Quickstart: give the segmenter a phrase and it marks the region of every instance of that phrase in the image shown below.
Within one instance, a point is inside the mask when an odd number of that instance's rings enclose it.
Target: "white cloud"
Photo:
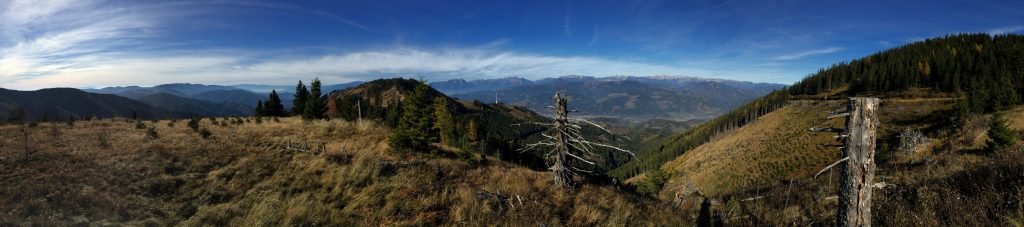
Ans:
[[[693,75],[730,76],[735,70],[727,72],[706,69],[733,69],[709,64],[680,63],[672,65],[648,63],[641,61],[579,56],[556,56],[497,50],[506,40],[499,40],[490,45],[468,48],[430,49],[402,48],[385,48],[363,51],[337,52],[314,56],[293,57],[285,51],[263,50],[230,50],[184,49],[154,51],[152,39],[160,36],[160,12],[149,12],[145,10],[165,10],[155,6],[143,9],[118,7],[113,4],[83,0],[67,1],[19,1],[0,3],[2,24],[0,40],[0,87],[18,89],[34,89],[52,87],[88,87],[130,85],[150,85],[179,82],[219,84],[259,83],[276,84],[290,84],[299,79],[319,77],[330,83],[398,76],[413,77],[423,76],[431,80],[458,78],[487,78],[513,76],[536,78],[569,75],[607,76],[618,75]]]
[[[1019,32],[1023,30],[1024,30],[1024,26],[1019,25],[1017,26],[1013,26],[998,28],[989,31],[988,34],[993,35],[997,35],[1013,33]]]
[[[499,52],[476,49],[456,49],[432,51],[413,49],[392,49],[388,50],[355,52],[313,57],[281,59],[267,59],[239,54],[200,56],[177,55],[153,57],[141,56],[85,56],[73,58],[62,64],[35,64],[34,68],[25,71],[39,72],[41,75],[7,78],[12,80],[0,85],[24,89],[63,86],[77,87],[123,85],[148,85],[177,82],[189,82],[219,84],[250,83],[290,83],[297,79],[320,77],[326,81],[341,82],[396,76],[416,77],[423,76],[433,80],[456,78],[487,78],[513,76],[535,78],[568,75],[572,74],[599,76],[626,75],[654,75],[691,73],[699,70],[687,70],[661,65],[586,57],[563,57],[507,52]]]
[[[774,59],[779,60],[794,60],[816,55],[826,54],[838,52],[844,48],[838,47],[827,47],[829,48],[811,50],[795,53],[783,55],[779,56]]]

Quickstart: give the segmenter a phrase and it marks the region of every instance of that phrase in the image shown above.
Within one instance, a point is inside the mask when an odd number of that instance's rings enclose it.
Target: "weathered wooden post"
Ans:
[[[880,101],[876,98],[855,97],[848,100],[848,114],[844,134],[840,137],[846,137],[842,151],[842,157],[848,160],[840,165],[839,204],[837,219],[837,226],[871,226],[871,210],[872,180],[874,176],[875,166],[874,160],[876,144],[876,129],[878,125],[876,114]]]

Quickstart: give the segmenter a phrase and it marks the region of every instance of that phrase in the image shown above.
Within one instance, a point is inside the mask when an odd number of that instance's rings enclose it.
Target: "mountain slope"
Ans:
[[[993,113],[1004,113],[1008,116],[1021,116],[1020,81],[1024,81],[1024,58],[1012,53],[1024,53],[1024,36],[955,35],[911,44],[822,70],[782,92],[775,101],[757,103],[765,97],[687,132],[645,144],[647,162],[631,162],[613,171],[613,175],[628,177],[656,169],[667,175],[667,181],[656,194],[664,200],[673,200],[699,191],[701,195],[721,199],[722,204],[739,204],[712,208],[721,210],[740,209],[742,213],[725,218],[756,220],[779,224],[814,225],[834,220],[836,186],[833,169],[815,179],[814,174],[840,158],[831,135],[806,132],[808,127],[841,127],[842,119],[825,120],[826,112],[843,108],[845,97],[864,96],[882,98],[882,103],[878,110],[879,123],[875,161],[877,165],[874,182],[885,182],[887,186],[877,186],[872,208],[874,222],[896,225],[987,225],[1006,225],[1007,215],[1020,214],[1020,207],[996,205],[1006,200],[1020,201],[1024,194],[1014,186],[1024,181],[1021,146],[986,149],[986,135]],[[901,133],[921,132],[923,143],[910,144],[902,140]],[[627,182],[650,185],[650,177],[641,175]],[[908,145],[909,150],[900,150],[901,145]],[[951,213],[979,215],[943,215]]]
[[[230,103],[247,107],[251,110],[258,101],[266,100],[269,96],[262,94],[257,94],[257,93],[244,90],[213,90],[195,94],[187,97],[217,103]]]
[[[449,105],[449,111],[454,116],[450,126],[454,129],[450,137],[449,146],[459,149],[499,157],[503,160],[537,169],[545,169],[544,153],[539,151],[522,152],[518,150],[532,142],[540,140],[546,128],[542,125],[531,123],[542,123],[552,121],[524,107],[502,104],[488,104],[483,102],[454,99],[428,87],[427,96],[430,104],[444,99]],[[333,118],[356,120],[361,109],[363,119],[370,119],[389,127],[397,126],[403,112],[402,103],[420,82],[410,79],[395,78],[371,81],[356,87],[333,92],[328,97],[328,109],[327,114]],[[592,167],[598,180],[606,180],[604,172],[627,161],[630,156],[595,148],[595,153],[602,154],[603,161]],[[592,135],[595,141],[623,146],[633,142],[628,138],[602,136],[594,126],[584,126],[582,130],[585,135]],[[470,141],[470,124],[475,125],[478,142],[475,146]],[[429,113],[437,114],[435,105],[429,105]],[[436,129],[428,133],[438,135]]]
[[[1024,56],[1024,35],[1002,35],[993,37],[986,34],[963,34],[931,39],[895,48],[847,63],[837,64],[822,70],[785,89],[784,94],[770,101],[765,100],[769,95],[684,133],[654,141],[643,146],[644,157],[652,157],[629,163],[615,170],[612,175],[627,178],[659,166],[708,141],[722,132],[742,126],[754,121],[757,117],[776,109],[779,103],[791,99],[838,99],[853,96],[926,98],[932,97],[943,98],[965,96],[961,113],[986,113],[1007,108],[1024,100]],[[962,119],[962,115],[952,117]],[[967,94],[952,93],[960,91]]]
[[[144,102],[151,105],[177,112],[186,113],[195,116],[246,116],[251,114],[253,110],[249,107],[244,105],[233,103],[214,103],[197,99],[187,98],[165,93],[156,93],[137,98],[137,100]]]
[[[71,88],[53,88],[33,91],[20,91],[0,89],[0,116],[8,118],[9,111],[17,107],[24,109],[31,120],[38,120],[45,117],[51,119],[65,119],[70,115],[80,118],[87,117],[99,117],[103,118],[116,117],[130,117],[134,113],[141,118],[147,119],[177,117],[185,114],[157,107],[138,101],[118,96],[106,94],[94,94]]]
[[[147,137],[145,130],[134,129],[134,123],[117,120],[83,121],[73,127],[58,125],[61,136],[51,140],[49,125],[29,130],[31,140],[47,138],[47,142],[35,144],[32,152],[24,155],[20,148],[0,145],[0,179],[5,179],[0,188],[0,225],[31,225],[56,226],[91,224],[139,226],[377,226],[385,225],[434,226],[481,226],[505,223],[509,225],[586,226],[604,225],[627,226],[661,225],[684,226],[693,222],[691,216],[675,214],[672,206],[607,186],[587,185],[572,193],[552,186],[547,172],[531,170],[494,159],[475,164],[443,156],[424,157],[391,151],[387,142],[388,130],[366,121],[359,123],[336,120],[305,122],[297,118],[281,118],[279,122],[249,123],[222,125],[201,120],[199,124],[213,133],[212,137],[204,139],[181,122],[171,125],[169,121],[142,122],[160,133],[158,138]],[[0,129],[0,144],[20,144],[19,126],[3,125]],[[324,144],[326,151],[317,153],[287,149],[301,143]],[[97,133],[112,138],[106,147],[95,141]]]
[[[523,146],[525,141],[539,137],[540,127],[532,125],[517,125],[528,122],[539,122],[546,118],[522,107],[455,100],[438,91],[430,89],[427,94],[431,104],[437,99],[446,99],[452,106],[451,110],[454,117],[454,127],[460,127],[454,133],[454,147],[463,148],[469,144],[467,130],[470,122],[476,124],[480,142],[478,149],[484,154],[499,156],[508,161],[539,169],[545,165],[538,155],[518,152],[517,149]],[[377,121],[386,126],[391,127],[397,126],[402,112],[401,103],[420,82],[412,79],[393,78],[376,80],[348,89],[331,92],[328,96],[328,117],[350,120],[356,120],[361,109],[363,118]]]

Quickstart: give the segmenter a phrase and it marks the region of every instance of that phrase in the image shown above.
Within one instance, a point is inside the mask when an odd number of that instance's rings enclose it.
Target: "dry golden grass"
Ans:
[[[1009,111],[1008,110],[1004,117],[1007,121],[1010,128],[1017,131],[1024,131],[1024,106],[1019,106]]]
[[[967,226],[1008,225],[1019,219],[1020,205],[1024,202],[1024,163],[1024,144],[987,154],[983,149],[990,115],[977,116],[968,120],[962,130],[953,129],[942,120],[948,116],[943,112],[951,108],[952,98],[934,98],[884,100],[878,114],[879,118],[876,182],[887,182],[890,186],[876,190],[873,198],[874,222],[883,225],[910,226],[931,226],[942,225]],[[835,216],[837,177],[834,169],[817,178],[812,178],[814,173],[839,158],[837,149],[816,146],[832,142],[832,134],[806,132],[808,127],[842,127],[842,119],[826,120],[824,111],[839,109],[845,104],[837,101],[794,101],[784,108],[760,118],[756,122],[727,133],[663,166],[672,176],[658,197],[671,201],[690,184],[712,199],[712,213],[721,216],[725,224],[756,225],[831,225]],[[897,152],[899,132],[908,128],[919,129],[930,139],[914,152]],[[1007,119],[1024,116],[1024,108],[1019,107],[1006,113]],[[1010,124],[1019,124],[1017,119]]]
[[[806,178],[840,158],[838,148],[830,145],[838,145],[831,133],[814,133],[806,130],[812,127],[843,127],[844,118],[826,119],[827,112],[845,108],[845,101],[793,101],[788,106],[761,117],[757,121],[716,138],[668,163],[662,167],[672,175],[661,195],[664,199],[684,190],[689,186],[694,186],[690,190],[699,190],[704,194],[714,196],[781,184],[782,182]],[[923,124],[909,121],[925,117],[949,107],[952,100],[944,98],[923,99],[885,99],[878,114],[881,125],[879,129],[880,141],[889,138],[907,127],[924,128]],[[984,135],[984,127],[974,128],[962,135]],[[979,140],[984,144],[984,138],[972,138],[971,144],[964,148],[976,148]],[[923,153],[931,154],[930,149],[922,148]]]
[[[824,111],[834,110],[840,106],[839,102],[814,103],[810,102],[797,102],[761,117],[755,122],[721,136],[708,143],[686,153],[675,160],[665,164],[663,168],[672,176],[661,193],[661,198],[671,198],[678,192],[699,190],[706,195],[715,196],[758,187],[770,186],[784,180],[803,177],[826,165],[838,156],[838,150],[833,147],[825,147],[820,145],[833,143],[831,135],[824,133],[811,133],[806,130],[811,127],[833,127],[842,125],[842,121],[838,119],[826,121]],[[688,185],[696,188],[687,189]]]
[[[295,118],[282,118],[278,123],[264,117],[262,123],[214,125],[207,119],[201,120],[201,127],[209,129],[214,136],[205,140],[186,126],[187,121],[179,121],[170,128],[169,121],[145,122],[146,126],[155,126],[158,138],[148,138],[145,129],[135,129],[135,123],[122,120],[79,121],[73,126],[58,124],[59,137],[53,138],[48,123],[29,129],[30,151],[26,153],[20,139],[20,126],[0,126],[0,201],[0,225],[66,225],[81,224],[219,226],[264,226],[297,225],[305,226],[432,225],[478,226],[483,225],[609,225],[613,226],[662,225],[679,226],[689,222],[690,218],[674,214],[675,209],[657,201],[632,195],[607,186],[586,185],[574,193],[552,187],[547,172],[539,172],[490,159],[484,164],[471,164],[455,159],[392,152],[386,142],[387,131],[373,124],[335,121],[305,123]],[[288,143],[326,144],[327,151],[321,154],[282,149]]]

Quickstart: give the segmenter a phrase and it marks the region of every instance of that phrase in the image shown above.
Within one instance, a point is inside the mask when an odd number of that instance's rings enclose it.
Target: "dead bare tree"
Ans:
[[[583,137],[582,128],[586,125],[592,126],[604,133],[613,134],[603,127],[585,119],[568,117],[567,101],[559,92],[553,97],[555,105],[550,107],[555,110],[554,123],[530,123],[549,127],[548,131],[541,134],[544,139],[536,143],[530,144],[520,150],[520,152],[530,151],[542,147],[548,147],[552,148],[544,155],[549,163],[549,168],[554,175],[553,180],[556,186],[572,189],[579,183],[578,178],[581,173],[591,173],[582,166],[577,166],[573,163],[581,163],[591,166],[597,166],[597,160],[600,156],[595,153],[595,149],[608,149],[628,154],[635,157],[633,152],[611,145],[591,141]]]
[[[816,176],[840,164],[839,204],[836,221],[836,226],[871,226],[871,197],[873,188],[887,186],[884,182],[872,184],[875,168],[874,160],[876,144],[876,130],[879,124],[876,115],[880,100],[876,98],[864,98],[857,97],[849,99],[846,112],[832,116],[846,116],[846,129],[833,129],[811,128],[810,131],[821,132],[837,132],[842,133],[835,138],[842,141],[841,152],[842,158],[816,174]]]

